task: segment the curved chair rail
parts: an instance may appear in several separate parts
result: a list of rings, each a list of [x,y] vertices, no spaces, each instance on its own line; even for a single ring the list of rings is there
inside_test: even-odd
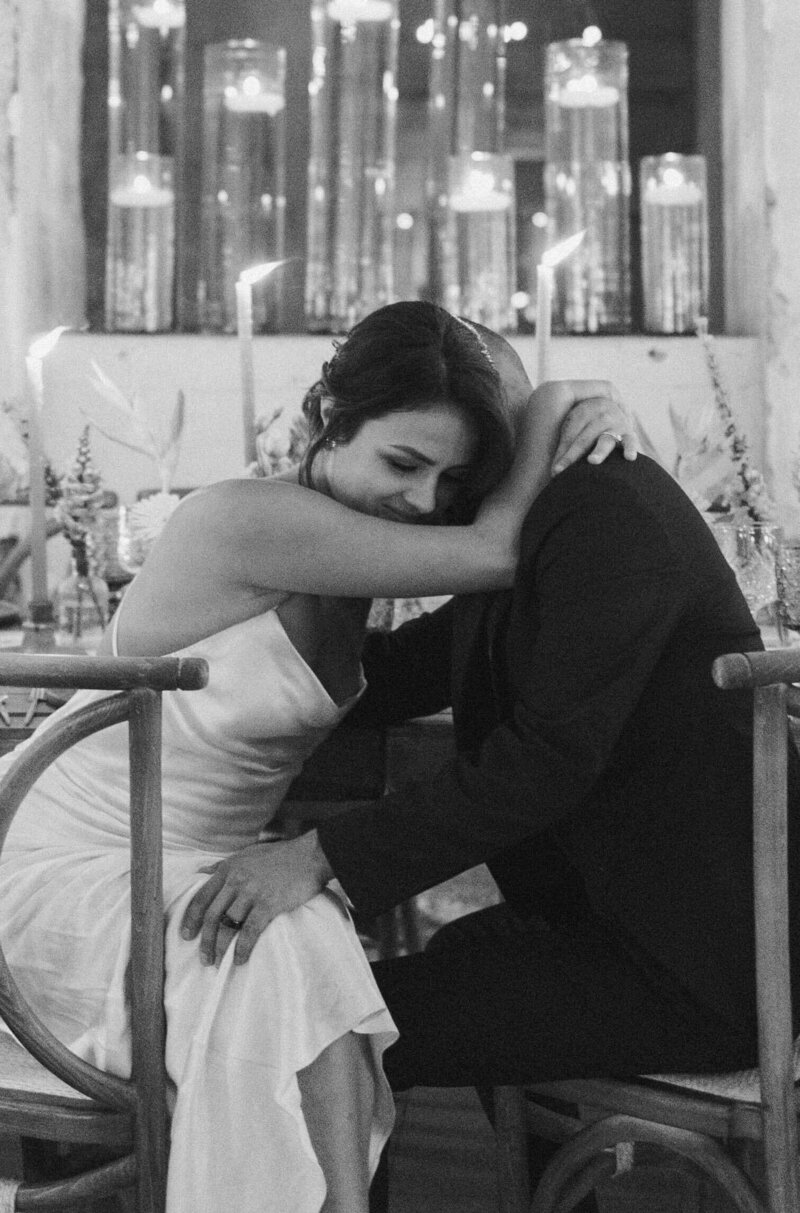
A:
[[[724,690],[752,688],[774,684],[800,682],[800,649],[780,649],[745,653],[733,653],[720,656],[713,662],[712,676],[717,686]]]
[[[208,665],[202,658],[158,657],[96,657],[68,654],[6,653],[0,653],[0,685],[27,687],[48,686],[57,687],[116,690],[127,690],[136,687],[147,687],[159,691],[200,689],[208,683]]]
[[[122,692],[99,700],[51,722],[16,752],[12,766],[0,783],[0,850],[16,811],[39,776],[59,755],[83,738],[126,720],[131,722],[133,744],[136,724],[147,731],[144,742],[152,742],[152,707],[163,689],[200,689],[208,680],[207,662],[196,658],[100,658],[27,654],[1,654],[0,659],[0,681],[5,685],[38,686],[85,686]],[[82,1094],[116,1109],[134,1111],[138,1096],[132,1082],[107,1073],[76,1056],[53,1036],[28,1004],[12,976],[0,946],[0,1014],[27,1050],[44,1066]],[[147,841],[136,842],[137,822],[132,820],[133,867],[135,879],[137,862],[148,859],[139,853]],[[138,775],[132,759],[132,787]],[[153,787],[143,788],[143,795],[152,796]],[[160,767],[156,792],[160,792]],[[157,877],[160,886],[161,875],[159,863]],[[160,810],[156,824],[160,831]]]

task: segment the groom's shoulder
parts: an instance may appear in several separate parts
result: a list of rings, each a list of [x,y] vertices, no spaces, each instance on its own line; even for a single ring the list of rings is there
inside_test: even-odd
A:
[[[540,494],[530,509],[523,528],[523,546],[529,550],[557,528],[572,526],[578,531],[595,531],[607,528],[628,532],[638,526],[665,528],[676,526],[691,528],[702,521],[696,509],[674,478],[657,462],[642,454],[630,462],[617,452],[599,466],[580,461],[554,477]]]
[[[543,510],[565,508],[580,500],[598,504],[605,500],[625,499],[646,501],[664,498],[686,497],[683,491],[671,475],[657,462],[641,453],[634,461],[626,460],[618,450],[601,464],[591,464],[585,459],[578,461],[552,479],[533,504],[530,514],[535,514],[538,508]]]

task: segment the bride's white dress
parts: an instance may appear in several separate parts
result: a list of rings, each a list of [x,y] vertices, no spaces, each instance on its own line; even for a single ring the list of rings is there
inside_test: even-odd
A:
[[[256,840],[309,753],[343,717],[353,701],[337,706],[289,640],[275,611],[269,611],[179,651],[208,659],[210,676],[206,689],[163,695],[164,881],[166,917],[167,1070],[177,1089],[172,1125],[168,1189],[168,1213],[317,1213],[326,1189],[303,1119],[296,1075],[336,1039],[350,1031],[366,1034],[376,1094],[370,1159],[374,1167],[392,1124],[393,1101],[381,1068],[381,1053],[397,1036],[343,902],[330,890],[269,925],[246,964],[233,967],[231,946],[219,967],[201,967],[197,940],[184,942],[178,931],[185,906],[206,877],[198,869]],[[127,730],[120,724],[69,750],[40,780],[17,815],[4,850],[0,878],[0,930],[12,971],[50,1028],[78,1054],[113,1072],[127,1074],[130,1066],[125,974],[129,951],[128,910]],[[69,712],[105,692],[79,691],[60,712]]]

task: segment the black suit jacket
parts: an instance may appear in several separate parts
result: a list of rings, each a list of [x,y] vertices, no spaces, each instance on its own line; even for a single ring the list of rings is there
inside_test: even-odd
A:
[[[579,462],[544,489],[525,522],[519,571],[513,591],[457,598],[437,612],[370,641],[364,658],[369,688],[358,710],[359,718],[391,723],[452,705],[458,754],[446,768],[320,828],[322,847],[356,907],[376,913],[479,862],[487,862],[507,902],[521,916],[537,913],[556,921],[579,911],[601,915],[710,1007],[752,1010],[751,702],[749,693],[720,692],[711,681],[711,663],[721,652],[759,650],[762,641],[734,578],[703,518],[668,474],[644,456],[631,463],[617,455],[598,467]],[[793,904],[800,907],[800,858],[793,828]],[[799,805],[795,761],[791,762],[792,797]]]

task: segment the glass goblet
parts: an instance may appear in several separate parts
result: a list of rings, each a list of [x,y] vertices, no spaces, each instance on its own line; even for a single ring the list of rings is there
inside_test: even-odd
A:
[[[712,528],[722,552],[735,573],[740,588],[756,621],[766,622],[765,615],[774,616],[778,599],[777,571],[780,528],[773,523],[739,521],[716,522]]]
[[[788,632],[800,632],[800,538],[784,541],[779,545],[777,567],[778,607],[778,625],[781,644],[792,643]]]

